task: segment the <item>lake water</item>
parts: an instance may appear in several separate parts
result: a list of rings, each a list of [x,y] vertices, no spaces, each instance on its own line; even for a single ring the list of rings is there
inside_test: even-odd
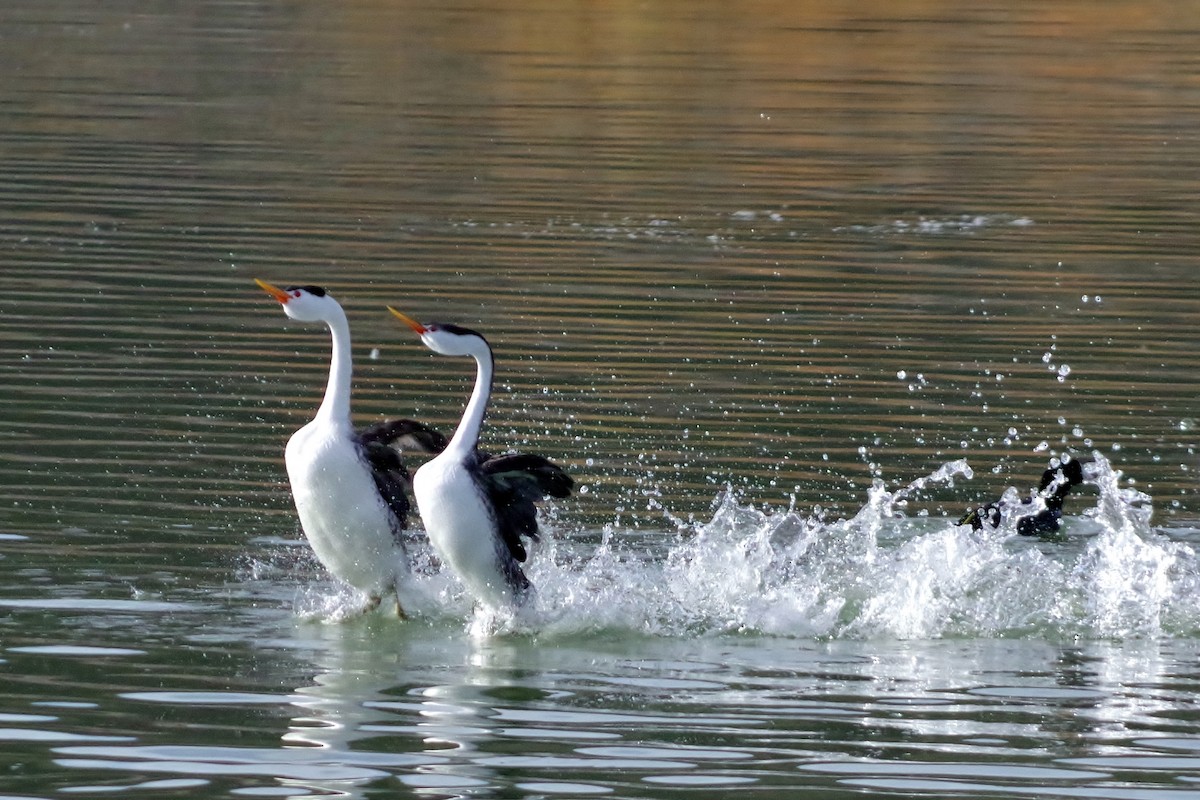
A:
[[[0,797],[680,797],[684,796],[1200,798],[1200,433],[1200,201],[1200,20],[1192,3],[576,3],[78,2],[18,0],[0,11]],[[471,364],[430,354],[383,307],[486,332],[500,368],[485,444],[538,451],[564,464],[578,481],[576,496],[545,509],[546,540],[531,557],[539,608],[521,625],[489,624],[418,542],[420,611],[411,622],[347,613],[356,601],[317,566],[299,533],[282,466],[283,443],[313,412],[325,382],[328,334],[286,319],[252,281],[322,284],[344,304],[355,334],[355,417],[412,416],[451,431],[472,385]],[[1070,498],[1061,542],[954,526],[966,506],[1034,486],[1051,456],[1085,462],[1089,483]]]

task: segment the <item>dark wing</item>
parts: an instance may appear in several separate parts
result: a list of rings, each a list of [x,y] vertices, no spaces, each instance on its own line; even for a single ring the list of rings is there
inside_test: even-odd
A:
[[[377,489],[391,510],[395,518],[393,533],[397,535],[406,527],[408,514],[412,508],[407,494],[411,489],[409,476],[398,452],[389,446],[378,442],[364,442],[359,441],[359,447],[369,467]]]
[[[482,485],[490,500],[496,516],[499,532],[509,552],[516,561],[523,562],[527,555],[521,536],[535,540],[539,538],[536,515],[536,503],[547,497],[565,498],[569,495],[575,481],[558,466],[542,456],[518,453],[482,458],[478,468]]]
[[[358,435],[359,442],[365,444],[373,442],[388,445],[398,445],[401,450],[435,454],[442,452],[448,441],[442,434],[418,422],[407,419],[381,421],[364,429]]]
[[[413,420],[402,419],[385,421],[368,427],[357,434],[356,439],[362,453],[371,471],[373,479],[379,492],[393,513],[398,527],[394,532],[397,536],[406,526],[411,507],[408,496],[411,491],[410,475],[393,443],[405,450],[429,453],[437,453],[444,449],[447,439],[439,433]]]
[[[969,510],[966,514],[957,521],[956,525],[970,525],[973,530],[977,531],[981,529],[985,522],[994,527],[998,527],[1000,523],[1000,506],[999,501]]]
[[[1082,466],[1078,460],[1072,460],[1063,464],[1056,465],[1052,462],[1051,466],[1044,472],[1039,484],[1039,493],[1044,499],[1045,509],[1035,514],[1019,518],[1017,524],[1017,530],[1020,535],[1046,537],[1058,533],[1065,499],[1073,487],[1083,482]]]
[[[1070,493],[1073,487],[1083,482],[1082,465],[1076,459],[1057,466],[1053,465],[1044,472],[1039,484],[1039,493],[1043,494],[1048,508],[1061,511],[1065,497]],[[1047,490],[1053,485],[1054,489],[1047,494]]]

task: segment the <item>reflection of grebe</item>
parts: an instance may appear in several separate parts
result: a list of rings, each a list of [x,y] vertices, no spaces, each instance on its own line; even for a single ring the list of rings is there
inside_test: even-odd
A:
[[[548,496],[567,497],[574,481],[559,467],[540,455],[517,453],[493,456],[476,449],[492,386],[493,360],[491,349],[482,335],[455,325],[434,323],[425,326],[389,307],[393,314],[405,322],[432,351],[447,355],[471,355],[477,363],[476,383],[457,430],[443,452],[418,469],[413,482],[414,493],[429,539],[439,554],[460,577],[477,600],[496,608],[517,608],[530,598],[532,586],[520,566],[527,556],[521,536],[538,539],[536,502]]]
[[[395,598],[397,614],[403,615],[398,592],[410,569],[401,538],[410,506],[406,493],[409,486],[409,475],[392,443],[428,453],[441,451],[445,437],[412,420],[389,420],[356,433],[350,418],[350,388],[351,366],[349,325],[342,307],[319,286],[278,288],[259,280],[257,284],[279,301],[288,317],[305,322],[324,322],[331,332],[333,349],[326,393],[314,419],[292,435],[286,447],[285,460],[296,508],[305,534],[317,556],[333,575],[368,595],[367,610],[378,606],[384,597]]]
[[[494,769],[475,762],[496,752],[484,744],[498,737],[492,721],[496,700],[491,690],[498,686],[521,685],[516,677],[538,661],[530,649],[488,642],[482,647],[460,637],[449,637],[425,627],[387,625],[386,620],[368,619],[340,625],[297,625],[297,653],[310,653],[315,674],[310,682],[295,689],[290,702],[295,711],[281,744],[290,759],[326,773],[288,780],[286,784],[307,787],[317,794],[357,799],[377,796],[383,778],[397,779],[412,790],[431,788],[439,795],[455,787],[478,789],[495,781]],[[443,665],[423,671],[418,664]]]
[[[1064,500],[1074,487],[1083,481],[1082,465],[1076,460],[1059,461],[1055,459],[1043,474],[1036,495],[1021,500],[1017,505],[1011,505],[999,500],[971,510],[958,521],[959,525],[968,524],[975,530],[979,530],[985,522],[993,527],[999,527],[1003,511],[1017,515],[1017,533],[1028,536],[1043,536],[1059,532]],[[1036,498],[1040,498],[1045,506],[1034,512]]]
[[[311,774],[283,781],[287,786],[304,787],[314,795],[347,798],[366,798],[384,782],[416,770],[436,769],[444,759],[417,751],[398,752],[361,743],[383,736],[405,735],[404,720],[388,709],[375,707],[395,699],[397,656],[405,652],[408,640],[399,633],[408,627],[386,626],[371,620],[343,625],[306,625],[297,627],[297,642],[312,648],[316,672],[311,683],[294,689],[291,702],[296,711],[287,730],[282,736],[282,749],[288,756],[309,767]]]

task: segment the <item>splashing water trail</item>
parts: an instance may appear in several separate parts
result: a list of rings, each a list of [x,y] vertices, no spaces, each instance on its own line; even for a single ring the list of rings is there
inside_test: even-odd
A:
[[[1195,552],[1189,547],[1149,532],[1151,498],[1138,490],[1119,487],[1120,471],[1115,470],[1099,456],[1086,476],[1100,488],[1100,503],[1088,513],[1103,523],[1103,531],[1090,542],[1084,555],[1076,564],[1073,577],[1094,588],[1086,597],[1086,612],[1096,632],[1103,636],[1120,637],[1131,631],[1147,635],[1163,634],[1165,618],[1176,605],[1196,595],[1179,590],[1196,579]]]
[[[537,589],[535,605],[515,614],[478,610],[459,582],[427,551],[417,552],[412,593],[405,598],[406,609],[420,618],[450,622],[476,638],[514,633],[546,636],[628,632],[667,637],[743,633],[804,638],[903,638],[1040,636],[1047,638],[1146,638],[1194,635],[1200,628],[1200,561],[1191,547],[1151,527],[1151,497],[1121,484],[1122,475],[1097,451],[1084,469],[1084,481],[1096,490],[1073,493],[1061,538],[1051,541],[1016,534],[1016,519],[1005,515],[999,527],[974,530],[949,518],[906,515],[907,506],[928,487],[974,477],[966,460],[948,462],[929,475],[893,491],[876,477],[861,508],[849,519],[830,521],[789,508],[767,511],[741,503],[730,488],[719,494],[711,520],[689,525],[667,515],[679,527],[675,534],[645,534],[606,525],[596,545],[548,535],[525,566]],[[364,598],[329,586],[306,585],[298,589],[292,605],[301,616],[335,623],[359,614]],[[1021,493],[1010,487],[1003,496],[1008,508],[1021,505]],[[298,548],[290,546],[286,558],[294,562]],[[261,563],[252,574],[272,571]]]
[[[711,521],[681,531],[660,555],[621,547],[619,533],[607,529],[599,547],[587,557],[569,558],[560,547],[536,559],[531,572],[539,588],[540,630],[567,633],[623,627],[663,636],[746,631],[796,637],[872,638],[997,637],[1029,634],[1054,637],[1089,636],[1107,638],[1154,637],[1193,632],[1197,615],[1200,566],[1192,549],[1150,528],[1150,497],[1119,485],[1121,475],[1097,452],[1084,477],[1099,491],[1095,507],[1066,519],[1063,540],[1052,542],[1016,535],[1014,519],[1006,519],[999,528],[974,531],[947,518],[907,517],[900,509],[926,486],[973,475],[966,461],[949,462],[928,476],[891,493],[877,478],[863,507],[852,518],[828,523],[790,509],[773,513],[740,504],[731,492],[722,493]],[[1074,503],[1084,506],[1089,495],[1073,495]]]

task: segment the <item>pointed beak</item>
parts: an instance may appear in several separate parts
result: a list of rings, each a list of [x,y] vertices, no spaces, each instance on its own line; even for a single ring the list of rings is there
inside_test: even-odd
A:
[[[290,300],[290,295],[286,292],[260,279],[255,278],[256,284],[282,304],[286,304]]]
[[[388,306],[388,310],[395,316],[404,322],[416,333],[421,337],[427,332],[427,328],[418,322],[392,307]]]

